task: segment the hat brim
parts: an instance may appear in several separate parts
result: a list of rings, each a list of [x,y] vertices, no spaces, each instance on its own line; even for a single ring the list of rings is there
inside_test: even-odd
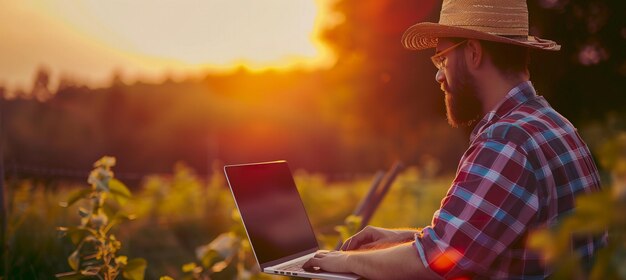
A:
[[[461,27],[444,25],[436,23],[426,22],[413,25],[406,30],[402,37],[402,43],[405,48],[413,50],[420,50],[437,47],[438,38],[464,38],[482,40],[516,45],[536,49],[554,51],[560,50],[561,46],[554,41],[543,39],[533,36],[519,36],[512,38],[497,35]]]

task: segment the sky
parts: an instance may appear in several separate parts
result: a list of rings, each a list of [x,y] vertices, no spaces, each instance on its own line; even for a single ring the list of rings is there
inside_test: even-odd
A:
[[[29,90],[37,67],[45,67],[51,74],[53,82],[61,77],[79,81],[92,86],[106,86],[111,80],[114,72],[120,74],[125,81],[157,81],[167,76],[174,79],[208,71],[227,71],[244,66],[250,70],[308,68],[318,68],[329,67],[335,61],[332,53],[317,38],[320,27],[338,20],[338,16],[329,12],[331,0],[188,0],[181,1],[165,0],[18,0],[0,0],[0,36],[3,42],[0,46],[0,86]]]

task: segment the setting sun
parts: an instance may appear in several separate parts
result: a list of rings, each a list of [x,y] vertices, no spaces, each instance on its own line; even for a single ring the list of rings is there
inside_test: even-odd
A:
[[[0,85],[28,87],[37,66],[43,66],[49,69],[54,77],[61,76],[83,80],[92,85],[108,84],[114,71],[121,71],[125,79],[160,79],[167,75],[171,78],[203,71],[226,71],[241,67],[252,70],[273,69],[313,68],[328,67],[335,61],[333,55],[318,39],[319,27],[333,21],[329,11],[332,0],[282,0],[260,1],[247,0],[227,1],[96,1],[92,0],[74,1],[64,0],[28,1],[2,1],[3,8],[0,12],[0,35],[5,41],[0,48]]]

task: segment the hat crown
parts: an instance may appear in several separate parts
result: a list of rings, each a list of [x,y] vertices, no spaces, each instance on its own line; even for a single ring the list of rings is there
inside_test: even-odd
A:
[[[527,5],[525,0],[443,0],[439,24],[464,28],[502,36],[529,36],[528,12]]]

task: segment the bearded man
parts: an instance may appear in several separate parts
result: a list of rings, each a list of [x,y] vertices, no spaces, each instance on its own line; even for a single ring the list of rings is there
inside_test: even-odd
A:
[[[369,279],[545,279],[553,272],[542,256],[528,247],[527,238],[533,230],[552,226],[575,209],[575,196],[600,190],[599,174],[588,148],[571,123],[552,108],[545,99],[537,94],[531,82],[528,67],[530,50],[558,51],[561,46],[552,41],[528,35],[528,12],[525,0],[443,0],[439,23],[419,23],[407,29],[402,38],[405,47],[412,50],[437,48],[432,60],[438,71],[435,77],[445,95],[448,121],[453,126],[474,126],[469,147],[461,158],[455,178],[429,226],[417,230],[368,227],[346,241],[341,251],[318,254],[302,266],[308,269],[317,268],[328,271],[355,273]],[[599,236],[574,236],[570,249],[587,263],[606,242],[606,234]]]

